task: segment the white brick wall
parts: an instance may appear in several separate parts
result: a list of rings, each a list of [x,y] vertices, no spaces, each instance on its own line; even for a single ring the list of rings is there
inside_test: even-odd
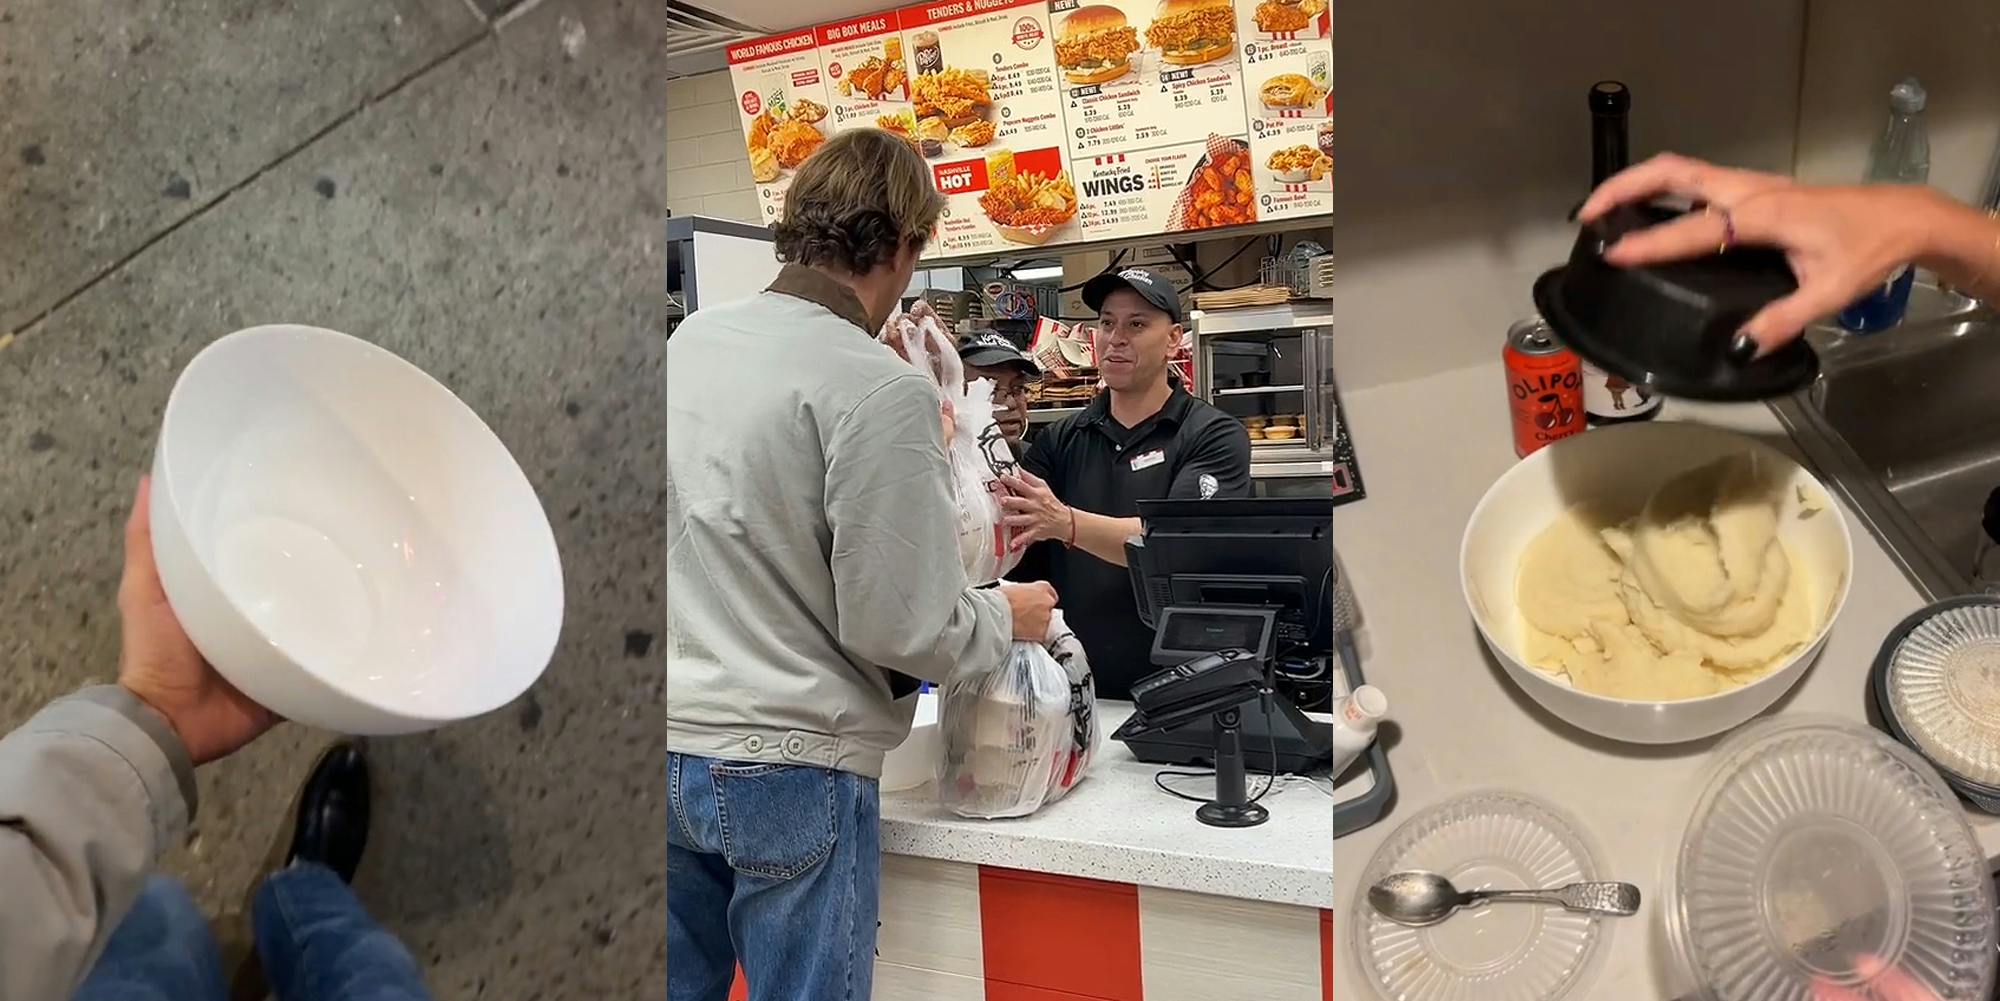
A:
[[[667,89],[667,205],[674,215],[702,215],[757,224],[761,219],[727,71],[721,71],[669,81]]]

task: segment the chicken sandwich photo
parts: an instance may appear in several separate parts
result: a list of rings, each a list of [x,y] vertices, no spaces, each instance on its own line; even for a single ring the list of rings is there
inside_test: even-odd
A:
[[[1124,12],[1113,6],[1099,4],[1081,7],[1062,19],[1055,47],[1057,62],[1071,85],[1087,85],[1108,82],[1131,72],[1130,55],[1140,49],[1136,29],[1130,25]]]
[[[1161,0],[1154,19],[1146,31],[1146,39],[1150,46],[1161,51],[1162,57],[1167,63],[1183,65],[1201,64],[1225,57],[1233,51],[1236,22],[1233,5],[1227,0]]]

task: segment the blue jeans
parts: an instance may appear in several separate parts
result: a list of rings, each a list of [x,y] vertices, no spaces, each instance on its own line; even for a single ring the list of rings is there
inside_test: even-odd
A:
[[[752,1001],[866,1001],[871,997],[880,879],[879,787],[875,780],[817,767],[723,761],[679,754],[668,754],[668,1001],[724,1001],[740,961]]]
[[[332,870],[301,862],[267,877],[253,902],[253,928],[264,973],[279,1001],[429,1001],[415,961],[401,944],[368,915],[352,892]],[[101,958],[75,996],[75,1001],[229,1001],[217,944],[206,919],[179,883],[155,875],[111,937]]]

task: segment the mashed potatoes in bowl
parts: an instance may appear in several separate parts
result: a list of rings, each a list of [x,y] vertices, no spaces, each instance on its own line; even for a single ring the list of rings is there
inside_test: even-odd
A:
[[[1846,597],[1853,553],[1844,518],[1816,478],[1788,456],[1749,436],[1698,425],[1668,422],[1598,429],[1541,450],[1503,474],[1475,509],[1462,543],[1461,566],[1466,599],[1480,633],[1509,677],[1540,705],[1574,725],[1615,740],[1669,744],[1711,736],[1740,724],[1777,701],[1810,666]]]

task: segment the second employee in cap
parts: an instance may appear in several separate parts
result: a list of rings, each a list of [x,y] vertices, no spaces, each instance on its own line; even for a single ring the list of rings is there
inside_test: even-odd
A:
[[[1125,541],[1142,532],[1136,504],[1144,499],[1249,497],[1251,444],[1243,424],[1191,394],[1170,372],[1169,362],[1184,333],[1179,295],[1170,282],[1148,270],[1134,268],[1097,276],[1082,289],[1085,304],[1099,314],[1097,365],[1106,388],[1081,412],[1045,429],[1030,442],[1022,461],[1023,473],[1006,481],[1013,495],[1002,499],[1019,545],[1034,544],[1014,579],[1047,579],[1061,593],[1070,623],[1087,650],[1101,696],[1126,700],[1133,682],[1154,670],[1149,661],[1153,633],[1139,618],[1126,566]]]
[[[1042,374],[1039,365],[1004,334],[989,328],[970,332],[961,338],[957,349],[964,366],[966,382],[982,378],[991,380],[995,387],[993,399],[995,422],[1009,447],[1018,456],[1025,447],[1023,441],[1027,424],[1028,402]]]

